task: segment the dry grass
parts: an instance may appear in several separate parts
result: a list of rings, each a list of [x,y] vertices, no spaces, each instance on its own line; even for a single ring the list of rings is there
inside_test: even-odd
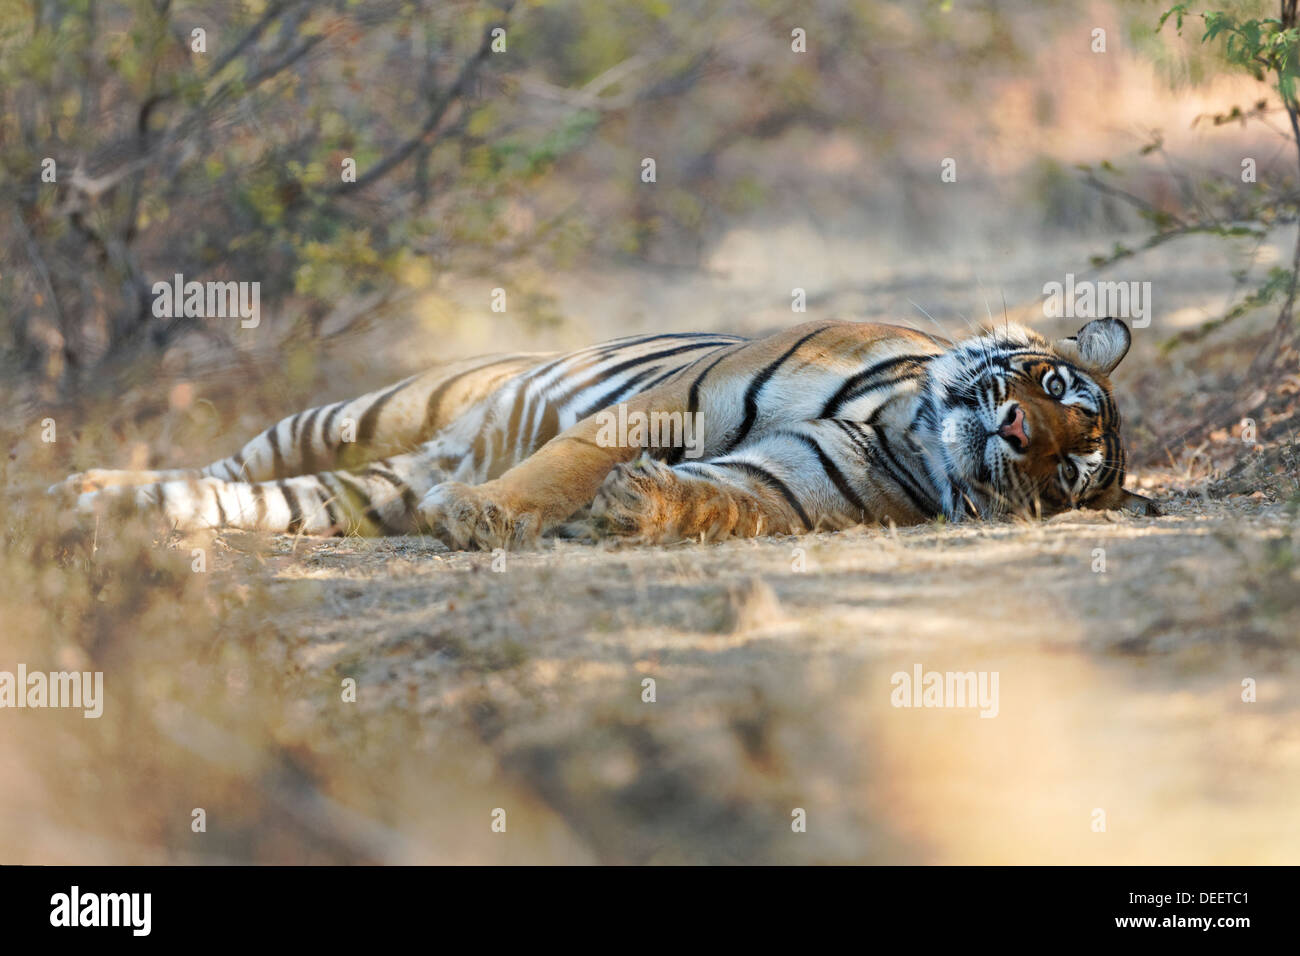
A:
[[[0,857],[9,862],[295,861],[478,862],[1294,862],[1300,842],[1290,798],[1300,783],[1300,725],[1294,697],[1300,614],[1296,517],[1283,506],[1185,500],[1156,521],[1082,515],[1039,524],[873,531],[659,549],[566,546],[512,557],[496,572],[489,555],[453,554],[423,539],[325,541],[240,535],[160,544],[128,533],[53,536],[37,529],[57,516],[35,510],[9,539],[0,600],[7,625],[3,661],[104,670],[109,704],[99,721],[57,711],[10,712],[2,749]],[[973,711],[893,709],[889,675],[921,663],[927,670],[998,671],[999,716],[983,721]],[[792,808],[808,810],[809,833],[790,833]],[[209,572],[191,572],[191,548],[206,549]],[[192,808],[207,810],[208,832],[190,832]],[[507,810],[508,834],[490,832],[491,812]],[[1258,681],[1258,703],[1241,702],[1241,681]],[[1095,807],[1108,814],[1107,834],[1089,830]],[[358,681],[356,704],[340,699],[344,678]],[[655,678],[657,702],[642,702],[644,678]],[[1107,572],[1093,573],[1096,547],[1106,549]]]

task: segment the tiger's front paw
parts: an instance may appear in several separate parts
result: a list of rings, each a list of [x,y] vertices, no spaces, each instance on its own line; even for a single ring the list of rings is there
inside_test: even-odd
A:
[[[593,537],[620,536],[646,543],[668,540],[675,536],[676,516],[669,505],[670,489],[679,481],[670,467],[643,454],[631,462],[615,466],[606,478],[592,503],[587,524]]]
[[[456,482],[444,482],[431,489],[420,502],[419,514],[431,533],[455,550],[491,550],[497,548],[513,549],[535,545],[541,529],[539,517],[535,513],[514,510],[496,500],[489,485],[475,487]]]
[[[680,475],[670,466],[643,454],[630,463],[615,467],[605,481],[593,502],[589,522],[595,536],[614,535],[627,537],[642,543],[661,543],[684,539],[720,540],[733,535],[750,537],[764,531],[764,517],[761,503],[751,495],[701,479]]]

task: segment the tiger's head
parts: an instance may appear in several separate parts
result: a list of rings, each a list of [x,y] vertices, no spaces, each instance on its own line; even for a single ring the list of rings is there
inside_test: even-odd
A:
[[[1130,349],[1131,333],[1122,321],[1110,318],[1091,321],[1070,337],[1052,341],[1029,329],[1012,324],[958,343],[929,363],[917,422],[920,444],[935,483],[945,496],[944,510],[953,520],[967,514],[986,516],[1011,512],[1048,515],[1079,507],[1129,510],[1147,514],[1159,514],[1151,500],[1124,490],[1125,454],[1120,434],[1120,419],[1108,376]]]

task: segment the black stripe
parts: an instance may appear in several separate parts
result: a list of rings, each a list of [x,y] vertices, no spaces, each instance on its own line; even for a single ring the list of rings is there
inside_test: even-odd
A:
[[[865,441],[862,435],[850,427],[844,420],[838,419],[830,420],[837,426],[855,446],[862,455],[864,464],[873,467],[879,465],[874,451]]]
[[[490,433],[490,446],[486,461],[487,475],[489,479],[497,477],[510,467],[511,461],[502,455],[502,428],[494,427]]]
[[[530,382],[540,381],[544,377],[565,363],[588,355],[591,349],[585,349],[578,352],[568,354],[555,359],[545,365],[533,370],[528,373],[528,378]]]
[[[330,474],[326,473],[317,476],[318,480],[322,486],[330,492],[327,502],[327,513],[335,527],[338,536],[344,536],[351,526],[350,520],[346,525],[341,521],[337,511],[332,506],[332,500],[338,500],[341,504],[343,498],[348,497],[346,489],[342,496],[330,481]],[[343,515],[347,516],[347,510],[345,506]]]
[[[1106,432],[1106,460],[1110,465],[1110,472],[1106,479],[1110,484],[1117,480],[1123,485],[1123,473],[1125,473],[1125,450],[1119,442],[1119,436],[1113,432]]]
[[[542,419],[530,445],[525,451],[529,453],[547,443],[559,433],[559,417],[557,407],[552,403],[545,403]]]
[[[334,419],[347,403],[345,402],[339,402],[332,405],[321,425],[321,437],[323,448],[330,449],[337,447],[331,441],[330,434]]]
[[[272,479],[278,479],[285,476],[285,464],[283,455],[279,446],[277,433],[278,423],[269,428],[266,433],[272,452]]]
[[[384,391],[373,402],[363,415],[358,425],[357,443],[364,446],[373,438],[379,416],[383,409],[395,394],[409,384],[412,379],[408,378]]]
[[[377,527],[383,535],[392,535],[402,533],[388,524],[373,505],[368,494],[342,473],[333,471],[332,476],[343,486],[355,503],[359,506],[357,510],[360,517]]]
[[[674,376],[690,366],[670,368],[667,372],[644,384],[642,391],[648,391]]]
[[[321,406],[309,411],[304,421],[300,438],[301,446],[301,474],[312,474],[316,472],[316,456],[313,446],[313,426],[321,411]]]
[[[328,520],[332,529],[334,529],[336,534],[341,534],[341,528],[336,511],[333,506],[331,495],[326,494],[325,488],[323,480],[318,478],[318,486],[314,489],[316,493],[317,497],[325,511]]]
[[[373,475],[384,480],[396,488],[401,488],[403,484],[399,477],[389,470],[385,470],[376,463],[350,470],[350,473],[358,476]]]
[[[251,485],[252,491],[256,504],[256,519],[257,529],[262,530],[266,522],[267,512],[267,508],[265,498],[265,487],[260,483],[255,483]]]
[[[729,349],[712,361],[691,384],[688,395],[688,412],[693,413],[698,410],[699,394],[703,381],[716,365],[733,352]]]
[[[710,339],[707,343],[696,342],[686,346],[686,350],[735,344],[731,337],[710,333],[667,333],[658,335],[640,336],[627,340],[615,340],[595,347],[594,360],[585,362],[582,367],[588,367],[627,351],[643,347],[658,342],[669,340],[679,341],[697,339]],[[653,353],[639,357],[647,360],[655,357]],[[632,361],[640,360],[634,357]]]
[[[716,461],[710,463],[716,466],[728,467],[743,471],[777,491],[783,496],[797,514],[805,530],[810,530],[812,526],[805,511],[789,487],[777,477],[763,468],[748,461],[734,460]]]
[[[866,420],[867,425],[874,426],[883,412],[892,404],[909,393],[901,392],[897,392],[884,400],[873,410]]]
[[[519,434],[519,425],[528,397],[528,389],[526,383],[520,383],[508,422],[504,449],[513,457]]]
[[[432,390],[426,403],[425,415],[421,431],[422,435],[431,436],[439,430],[438,423],[442,403],[451,387],[458,382],[478,369],[470,369],[445,380]]]
[[[1111,432],[1103,433],[1102,439],[1103,459],[1101,480],[1098,485],[1105,488],[1113,479],[1114,475],[1118,470],[1116,459],[1116,444],[1115,437]]]
[[[566,377],[574,375],[605,360],[612,354],[634,343],[625,343],[618,345],[603,344],[589,347],[560,357],[543,366],[528,373],[526,387],[538,383],[557,368],[571,362],[572,366],[566,369],[550,384],[540,386],[538,392],[539,396],[557,385]]]
[[[803,345],[812,338],[831,327],[823,326],[803,336],[778,358],[769,364],[751,381],[745,396],[745,415],[738,432],[724,450],[724,454],[736,448],[746,437],[756,421],[758,412],[757,399],[764,386],[786,361]]]
[[[342,473],[336,471],[330,473],[331,477],[340,484],[359,509],[365,509],[371,507],[371,500],[366,491]]]
[[[216,504],[219,517],[219,527],[226,527],[228,523],[226,514],[220,500],[219,488],[213,483],[208,486],[212,489],[214,497],[214,503]]]
[[[384,480],[399,491],[404,506],[407,511],[413,514],[418,503],[413,490],[404,480],[389,468],[387,468],[387,462],[380,462],[385,468],[370,466],[360,474],[367,475],[373,475]]]
[[[472,467],[477,471],[483,462],[486,452],[486,442],[489,432],[494,429],[493,419],[485,415],[485,420],[475,436],[472,445],[472,455],[471,459]]]
[[[526,456],[558,433],[558,409],[555,403],[549,401],[546,394],[552,386],[540,386],[534,390],[533,386],[541,376],[528,375],[522,385],[528,396],[523,418],[528,427],[521,437],[521,458]],[[533,425],[538,416],[539,402],[542,409],[540,424]],[[549,430],[553,423],[554,430],[542,437],[543,433]]]
[[[816,456],[824,471],[840,493],[848,502],[865,514],[867,510],[867,506],[848,482],[845,476],[825,452],[818,442],[808,435],[794,432],[779,433],[796,439],[804,443]]]
[[[703,381],[713,368],[729,355],[734,353],[733,348],[727,347],[693,380],[688,392],[687,415],[693,415],[698,411],[699,403],[699,394]],[[671,465],[679,463],[685,455],[685,445],[672,449],[665,460]],[[702,360],[709,356],[702,356],[697,362]]]
[[[374,475],[386,481],[399,491],[405,510],[409,513],[414,514],[418,503],[413,490],[406,481],[395,472],[387,460],[382,460],[371,465],[361,474]]]
[[[518,361],[522,356],[512,355],[491,361],[456,374],[440,383],[430,394],[426,404],[425,416],[421,431],[422,435],[430,437],[446,425],[439,425],[442,404],[452,386],[467,377],[495,366]]]
[[[676,332],[678,333],[640,334],[635,334],[610,340],[599,347],[606,348],[624,348],[639,344],[668,339],[690,339],[695,338],[728,339],[732,344],[747,341],[743,336],[731,335],[726,333],[710,332]]]
[[[365,519],[377,527],[384,536],[388,536],[401,535],[403,531],[391,525],[385,520],[376,507],[370,507],[364,514]]]
[[[878,363],[847,378],[833,396],[827,400],[819,417],[825,419],[835,418],[843,405],[861,396],[852,394],[862,385],[875,376],[905,362],[922,363],[927,362],[933,356],[900,355]],[[864,389],[863,394],[871,389]]]
[[[342,489],[341,498],[346,499],[345,512],[350,517],[354,515],[359,519],[370,506],[370,500],[363,490],[357,487],[337,473],[337,472],[318,475],[320,481],[338,496],[339,492],[334,487],[333,482],[337,482]]]
[[[921,513],[933,516],[939,513],[939,508],[920,487],[916,485],[911,475],[897,460],[882,430],[872,426],[872,430],[880,450],[888,460],[890,466],[886,469],[917,507]]]
[[[854,402],[873,392],[894,387],[919,380],[924,375],[924,366],[916,366],[898,375],[881,381],[865,384],[854,390],[845,400],[845,405]],[[868,418],[868,422],[874,422],[878,417],[881,410],[899,396],[895,395],[888,398],[875,408]]]
[[[717,481],[716,476],[711,474],[707,469],[715,464],[714,462],[687,462],[673,466],[674,471],[683,472],[693,472],[698,474],[706,480],[711,481]]]
[[[834,419],[835,424],[844,432],[863,455],[864,461],[890,478],[905,494],[921,514],[933,516],[939,513],[938,506],[929,500],[929,496],[910,483],[910,477],[893,456],[879,430],[873,426],[851,423],[838,419]],[[868,443],[859,428],[869,428],[879,447],[874,447]],[[882,460],[881,452],[888,456],[889,462]]]
[[[1119,424],[1118,417],[1118,411],[1113,399],[1106,391],[1099,386],[1097,387],[1102,399],[1102,407],[1104,415],[1100,416],[1100,424],[1103,429],[1117,428]]]
[[[290,517],[287,528],[288,533],[293,534],[298,532],[302,529],[303,520],[299,501],[296,494],[285,481],[278,481],[277,486],[283,495],[289,510]]]
[[[599,372],[575,386],[571,387],[555,400],[562,405],[582,392],[638,365],[643,365],[680,354],[709,347],[719,347],[730,343],[707,342],[709,343],[694,343],[659,351],[625,360]]]
[[[1125,461],[1123,447],[1116,432],[1110,431],[1102,433],[1104,462],[1098,471],[1095,483],[1098,490],[1109,487],[1113,483],[1117,482],[1122,487],[1124,477]]]
[[[535,445],[537,425],[539,402],[543,408],[547,407],[543,392],[532,393],[529,389],[529,397],[524,410],[523,419],[523,428],[519,437],[519,455],[520,459],[527,456]]]
[[[583,420],[601,410],[607,408],[621,400],[629,394],[637,390],[637,386],[646,378],[659,370],[660,366],[654,366],[643,371],[603,394],[603,395],[577,416],[579,421]]]

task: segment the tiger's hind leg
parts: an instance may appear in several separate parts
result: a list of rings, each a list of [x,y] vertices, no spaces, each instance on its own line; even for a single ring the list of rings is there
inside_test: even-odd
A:
[[[426,448],[415,453],[393,456],[358,467],[258,482],[229,481],[211,476],[185,477],[136,486],[113,486],[79,495],[78,510],[89,515],[117,508],[159,516],[173,529],[183,531],[228,528],[276,533],[393,535],[419,531],[417,508],[420,498],[447,474],[438,468]]]
[[[283,419],[245,444],[237,453],[198,469],[148,470],[143,471],[95,469],[73,475],[48,489],[51,493],[80,496],[118,487],[198,482],[252,483],[272,482],[338,468],[354,468],[383,457],[408,452],[426,442],[468,408],[493,392],[505,380],[539,361],[536,356],[507,356],[452,363],[362,396],[309,409]]]
[[[73,475],[49,489],[53,493],[63,492],[80,495],[117,487],[215,479],[228,482],[261,482],[312,473],[322,467],[331,467],[346,454],[356,463],[365,461],[384,407],[405,387],[413,383],[408,380],[390,388],[349,400],[309,409],[284,418],[244,444],[237,453],[197,469],[133,470],[94,469]],[[363,433],[358,425],[361,420],[367,420],[368,429]],[[401,428],[392,429],[400,434]]]

